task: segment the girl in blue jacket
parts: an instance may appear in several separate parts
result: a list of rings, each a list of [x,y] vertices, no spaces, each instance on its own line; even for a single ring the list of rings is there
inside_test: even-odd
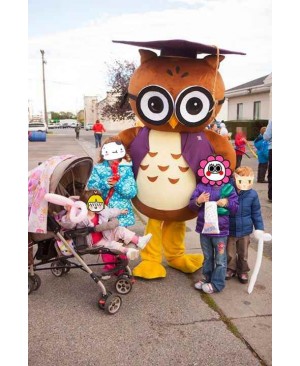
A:
[[[246,166],[242,166],[235,170],[234,176],[236,187],[238,194],[239,207],[237,213],[234,215],[230,214],[229,237],[227,247],[227,268],[226,279],[229,280],[237,274],[239,281],[244,284],[248,282],[248,273],[250,270],[248,263],[248,250],[250,242],[250,235],[253,231],[253,226],[255,230],[264,230],[264,226],[259,198],[257,192],[252,188],[254,179],[254,173],[251,167]]]
[[[115,137],[110,137],[104,141],[100,151],[100,158],[97,164],[93,168],[91,175],[86,186],[90,189],[96,189],[100,190],[106,206],[109,208],[117,208],[123,211],[126,210],[127,214],[120,214],[117,218],[121,227],[127,227],[135,224],[135,217],[131,200],[137,193],[137,186],[133,172],[131,159],[119,138]],[[102,254],[102,259],[104,263],[113,262],[116,260],[115,256],[108,254]],[[107,271],[114,268],[115,264],[106,264],[103,271]]]
[[[117,208],[121,210],[128,210],[127,214],[118,216],[120,226],[131,226],[135,224],[135,218],[133,208],[130,200],[137,195],[137,186],[133,172],[131,159],[127,153],[124,146],[117,137],[110,137],[105,140],[102,146],[98,163],[94,166],[90,177],[86,186],[90,189],[96,189],[100,190],[106,205],[110,208]],[[117,175],[114,172],[114,164],[117,163],[116,169]]]

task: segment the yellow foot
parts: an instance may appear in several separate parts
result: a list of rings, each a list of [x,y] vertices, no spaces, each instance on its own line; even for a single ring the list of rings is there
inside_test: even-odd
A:
[[[151,261],[144,260],[134,268],[132,272],[134,276],[149,279],[153,279],[157,278],[166,277],[166,269],[160,263]]]
[[[192,273],[196,271],[200,268],[201,268],[203,263],[204,257],[202,254],[186,254],[184,255],[176,258],[170,261],[168,261],[168,265],[171,267],[181,271],[185,273]]]

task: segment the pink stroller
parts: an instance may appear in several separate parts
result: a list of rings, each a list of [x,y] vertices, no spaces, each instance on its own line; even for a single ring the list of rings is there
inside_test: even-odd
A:
[[[29,172],[28,187],[29,194],[28,203],[29,210],[28,229],[28,293],[35,291],[41,286],[41,280],[35,271],[42,270],[50,270],[54,276],[60,277],[68,274],[71,269],[78,268],[88,273],[100,289],[100,296],[98,300],[98,307],[109,314],[116,314],[122,305],[122,298],[107,290],[101,279],[109,275],[116,275],[115,289],[118,294],[124,295],[130,292],[135,281],[126,259],[118,253],[100,247],[93,249],[83,248],[84,238],[95,228],[88,228],[68,230],[63,230],[59,224],[59,215],[62,211],[62,207],[48,202],[43,198],[46,193],[54,193],[66,197],[78,197],[85,188],[93,166],[93,160],[89,157],[77,157],[73,155],[65,155],[52,157]],[[87,264],[83,259],[84,254],[94,254],[98,256],[103,253],[113,254],[115,260],[113,269],[103,272],[99,275],[92,271],[90,267],[105,266],[99,262]],[[68,250],[61,251],[58,241]]]

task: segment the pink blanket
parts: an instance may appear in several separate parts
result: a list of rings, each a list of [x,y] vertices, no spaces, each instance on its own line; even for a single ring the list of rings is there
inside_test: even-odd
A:
[[[47,225],[48,203],[44,198],[44,195],[49,192],[50,179],[53,172],[57,165],[64,160],[74,157],[74,155],[67,154],[69,155],[55,156],[51,157],[46,161],[30,171],[29,170],[28,177],[28,232],[35,233],[47,233]]]

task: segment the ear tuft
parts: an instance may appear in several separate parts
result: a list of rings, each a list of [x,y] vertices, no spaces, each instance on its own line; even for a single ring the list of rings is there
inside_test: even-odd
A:
[[[210,66],[215,69],[217,65],[217,56],[213,55],[209,55],[203,58],[203,60]],[[225,59],[225,56],[221,55],[219,55],[219,63]]]
[[[139,52],[141,56],[141,64],[143,64],[143,63],[148,61],[149,60],[157,57],[157,54],[154,52],[149,50],[141,49],[140,48]]]

